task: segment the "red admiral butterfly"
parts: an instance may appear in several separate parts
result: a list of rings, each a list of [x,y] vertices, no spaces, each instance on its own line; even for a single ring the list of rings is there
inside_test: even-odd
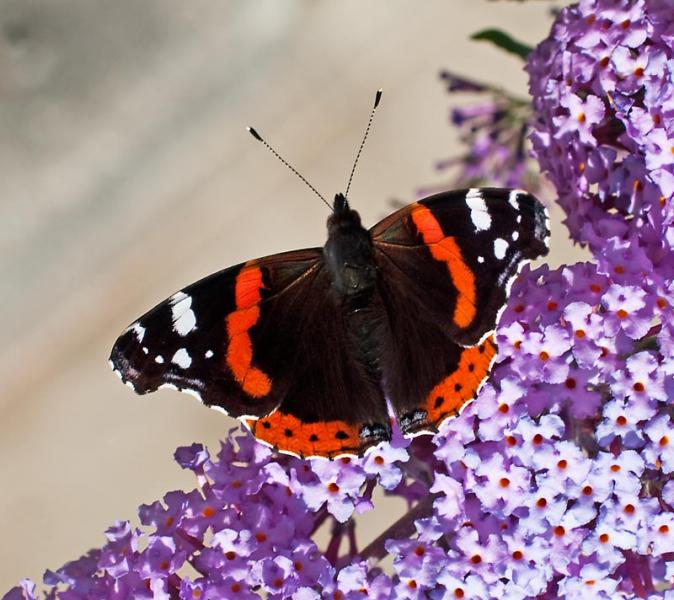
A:
[[[343,194],[336,194],[327,223],[328,238],[324,247],[293,251],[257,259],[215,273],[179,291],[134,322],[116,341],[111,354],[112,367],[139,395],[167,386],[196,395],[204,404],[241,419],[260,440],[281,451],[305,457],[363,453],[369,447],[390,438],[387,398],[404,435],[434,433],[441,422],[454,415],[474,397],[487,376],[496,352],[490,333],[494,330],[514,276],[525,262],[547,254],[548,222],[546,209],[532,196],[521,190],[477,188],[437,194],[398,210],[367,231]]]

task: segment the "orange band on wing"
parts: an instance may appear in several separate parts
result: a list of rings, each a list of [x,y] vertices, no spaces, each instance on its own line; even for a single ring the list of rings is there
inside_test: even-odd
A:
[[[342,421],[331,421],[311,423],[305,423],[291,415],[276,411],[270,415],[259,419],[246,421],[255,437],[282,451],[290,452],[302,457],[309,456],[317,456],[332,457],[339,454],[362,454],[358,427]]]
[[[431,390],[425,402],[426,406],[424,407],[428,414],[428,421],[438,426],[446,417],[455,416],[464,405],[474,398],[479,387],[488,375],[496,349],[493,343],[493,338],[489,337],[479,346],[467,348],[462,351],[456,370],[446,377]]]
[[[260,267],[252,266],[244,266],[237,276],[235,287],[235,298],[237,310],[255,305],[260,301],[261,297],[260,291],[263,285],[262,278],[262,273]]]
[[[453,319],[458,327],[465,328],[471,324],[476,315],[476,294],[474,274],[464,261],[459,247],[453,237],[445,236],[439,223],[430,210],[423,205],[419,205],[410,212],[414,224],[431,252],[433,258],[446,264],[453,283],[458,293]]]
[[[258,321],[260,314],[260,309],[257,303],[261,300],[262,272],[258,266],[244,266],[236,278],[234,295],[237,309],[226,317],[226,323],[228,343],[226,353],[226,363],[245,393],[255,398],[263,397],[268,394],[271,388],[271,380],[264,372],[252,365],[253,351],[252,342],[249,331]]]

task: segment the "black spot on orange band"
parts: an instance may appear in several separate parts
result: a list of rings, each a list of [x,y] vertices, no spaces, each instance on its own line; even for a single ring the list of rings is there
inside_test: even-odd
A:
[[[446,377],[432,389],[425,401],[423,408],[428,414],[428,422],[437,426],[448,417],[455,416],[464,405],[474,398],[480,385],[488,375],[496,349],[491,336],[479,346],[464,349],[460,357],[458,366],[455,371]]]
[[[294,416],[277,411],[270,415],[256,420],[250,420],[246,422],[255,436],[279,450],[293,453],[302,457],[309,456],[316,456],[333,457],[340,454],[353,454],[360,455],[371,444],[363,444],[360,435],[359,427],[342,421],[331,421],[311,423],[305,423]]]

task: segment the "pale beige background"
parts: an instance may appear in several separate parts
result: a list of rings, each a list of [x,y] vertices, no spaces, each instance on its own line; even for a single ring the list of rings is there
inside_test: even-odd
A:
[[[5,0],[0,6],[0,339],[0,593],[23,576],[39,580],[45,567],[55,568],[103,541],[103,531],[115,518],[135,518],[136,505],[160,497],[164,491],[194,484],[171,460],[175,446],[199,440],[215,446],[231,422],[175,391],[137,397],[108,370],[107,354],[118,333],[145,310],[187,283],[230,264],[269,253],[323,243],[327,209],[244,131],[252,123],[328,197],[343,189],[377,86],[386,91],[350,197],[368,225],[386,215],[390,198],[413,200],[415,187],[439,181],[432,162],[458,152],[455,133],[446,125],[450,101],[436,77],[440,67],[494,81],[524,95],[527,81],[518,60],[467,39],[468,34],[486,26],[500,26],[531,44],[547,33],[549,2],[487,2],[483,0],[342,0],[338,1],[296,0]],[[550,263],[575,260],[557,226]],[[376,510],[360,538],[366,542],[382,530]]]

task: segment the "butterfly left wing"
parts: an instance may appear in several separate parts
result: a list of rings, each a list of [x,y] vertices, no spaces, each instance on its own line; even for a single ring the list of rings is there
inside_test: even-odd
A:
[[[494,330],[513,278],[524,263],[547,253],[548,222],[546,209],[532,196],[519,190],[476,188],[439,194],[412,204],[394,213],[373,227],[371,231],[379,277],[380,294],[385,303],[392,334],[382,361],[389,396],[404,434],[431,431],[446,417],[454,414],[475,395],[488,373],[496,350],[488,333]]]
[[[330,456],[346,453],[358,454],[389,435],[386,405],[380,390],[370,382],[351,354],[345,327],[334,307],[321,248],[284,253],[252,261],[223,270],[187,287],[160,304],[132,324],[117,340],[111,354],[112,367],[136,392],[143,394],[166,386],[194,394],[207,405],[242,419],[258,438],[280,450],[302,456]]]

